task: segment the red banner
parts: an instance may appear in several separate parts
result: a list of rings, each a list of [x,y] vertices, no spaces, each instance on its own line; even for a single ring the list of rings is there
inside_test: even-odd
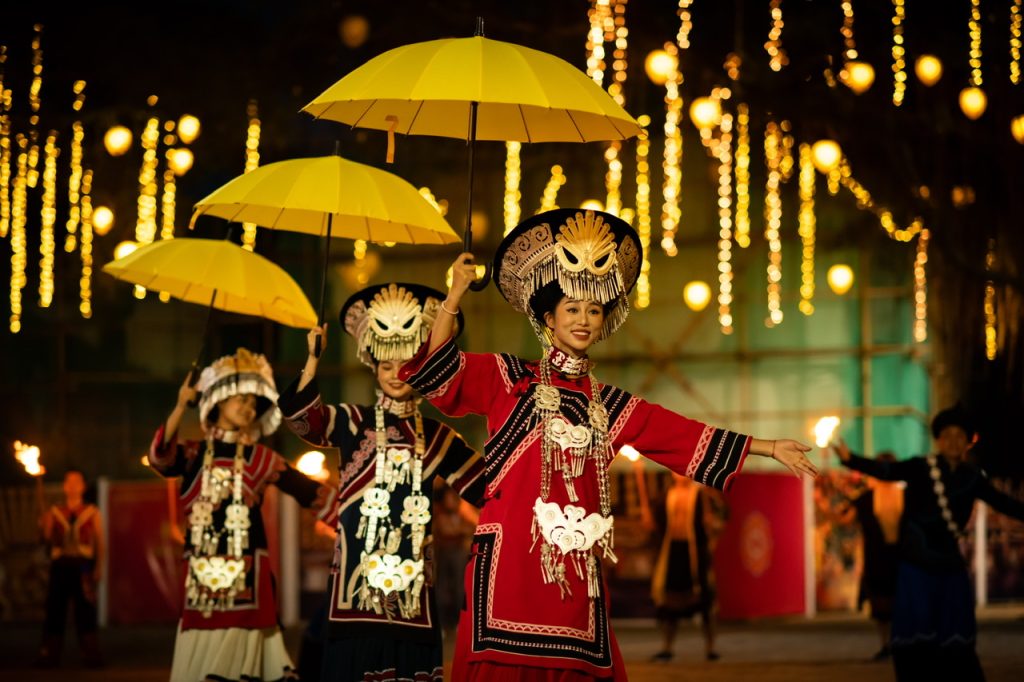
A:
[[[722,619],[739,619],[804,613],[805,606],[804,585],[804,553],[802,492],[800,480],[790,474],[755,473],[738,475],[727,496],[730,512],[729,521],[718,543],[714,558],[720,614]]]

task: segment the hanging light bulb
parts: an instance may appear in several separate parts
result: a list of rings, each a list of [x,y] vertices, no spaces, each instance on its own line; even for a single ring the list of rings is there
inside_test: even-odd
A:
[[[678,67],[678,58],[661,49],[657,49],[650,52],[647,56],[644,63],[645,71],[650,81],[656,85],[660,86],[665,84],[670,76],[674,73]]]
[[[178,135],[182,143],[186,144],[190,144],[199,136],[201,129],[201,125],[198,118],[189,114],[185,114],[179,120],[177,126]]]
[[[827,273],[827,280],[830,287],[834,293],[841,296],[847,293],[851,288],[854,282],[854,275],[853,271],[848,265],[842,264],[838,264],[831,267]]]
[[[823,174],[827,174],[838,168],[842,158],[842,151],[838,143],[832,140],[825,139],[817,141],[811,147],[812,161],[816,169]]]
[[[93,210],[92,217],[92,224],[95,234],[102,236],[106,235],[112,227],[114,222],[114,213],[109,207],[100,205]]]
[[[1011,132],[1015,140],[1020,144],[1024,144],[1024,115],[1019,115],[1011,120]]]
[[[131,130],[124,126],[117,125],[110,128],[104,135],[104,145],[108,153],[112,156],[122,156],[131,148],[133,136]]]
[[[918,57],[915,63],[915,73],[920,82],[927,87],[934,86],[942,76],[943,68],[941,60],[937,57],[933,55],[926,54]]]
[[[850,61],[845,64],[843,71],[840,74],[840,80],[852,90],[856,94],[861,94],[869,89],[873,83],[875,78],[875,73],[873,68],[869,63],[860,61]]]
[[[976,120],[983,115],[987,107],[987,98],[984,92],[980,87],[971,86],[961,90],[959,97],[959,103],[962,111],[970,120]]]
[[[187,148],[179,148],[171,151],[168,157],[168,163],[175,175],[180,176],[186,173],[192,167],[194,160],[194,156],[191,150]]]
[[[701,97],[693,100],[690,107],[689,112],[690,117],[694,125],[699,129],[708,129],[718,125],[722,116],[722,112],[720,102],[716,99],[708,97]]]
[[[114,250],[114,257],[116,261],[127,256],[134,252],[139,246],[137,242],[125,240],[119,243]]]
[[[683,292],[684,301],[691,310],[698,312],[706,308],[711,299],[712,293],[710,287],[706,282],[700,281],[692,281],[685,285]]]

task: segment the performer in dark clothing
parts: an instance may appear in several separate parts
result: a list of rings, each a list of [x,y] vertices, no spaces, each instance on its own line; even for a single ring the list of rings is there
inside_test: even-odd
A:
[[[343,328],[356,340],[358,358],[374,371],[379,388],[375,405],[324,405],[315,376],[318,365],[315,343],[318,336],[326,342],[326,325],[308,334],[309,355],[303,373],[280,395],[279,402],[289,429],[312,445],[340,449],[337,536],[329,593],[321,680],[336,682],[377,682],[387,680],[442,681],[442,640],[433,587],[431,495],[435,478],[442,478],[462,496],[478,504],[483,494],[484,461],[449,425],[423,416],[411,387],[396,376],[403,362],[409,359],[427,336],[444,295],[421,285],[392,283],[367,288],[353,295],[340,311]]]
[[[962,407],[941,411],[931,423],[938,453],[891,462],[868,459],[854,455],[843,442],[833,447],[846,466],[882,480],[906,482],[900,537],[900,561],[893,614],[892,649],[895,669],[898,680],[929,680],[948,679],[960,682],[983,680],[984,675],[975,650],[976,628],[973,593],[959,541],[970,518],[975,500],[981,500],[1005,515],[1024,520],[1024,504],[996,490],[981,469],[965,459],[975,433],[970,417]]]

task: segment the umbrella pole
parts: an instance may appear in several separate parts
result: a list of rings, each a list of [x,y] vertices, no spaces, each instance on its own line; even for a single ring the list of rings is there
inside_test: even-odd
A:
[[[194,387],[198,380],[207,344],[210,326],[214,309],[214,305],[217,295],[217,291],[215,288],[211,297],[201,338],[201,343],[199,350],[190,370],[188,382],[190,387]],[[194,407],[199,402],[196,400],[190,402],[190,407]]]
[[[324,249],[324,257],[319,308],[318,323],[318,327],[323,326],[326,291],[326,283],[328,272],[332,230],[333,213],[329,213],[328,217],[326,235],[327,239]],[[322,351],[322,337],[317,335],[314,348],[314,357],[319,358]]]
[[[469,148],[468,161],[468,191],[466,221],[463,248],[464,252],[472,252],[472,228],[474,169],[474,156],[477,131],[478,102],[472,101],[470,105],[470,114],[468,144]],[[485,267],[485,271],[482,277],[470,284],[470,289],[478,292],[486,289],[491,277],[491,268],[489,262]],[[482,17],[476,17],[476,25],[475,36],[484,36],[484,23]]]

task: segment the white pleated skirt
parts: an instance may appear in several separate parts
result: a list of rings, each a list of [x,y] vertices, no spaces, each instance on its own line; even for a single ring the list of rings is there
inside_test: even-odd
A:
[[[292,661],[286,649],[281,631],[278,627],[259,629],[230,628],[209,630],[193,629],[182,631],[179,623],[170,680],[174,682],[238,681],[242,680],[268,682],[279,680],[297,679]]]

